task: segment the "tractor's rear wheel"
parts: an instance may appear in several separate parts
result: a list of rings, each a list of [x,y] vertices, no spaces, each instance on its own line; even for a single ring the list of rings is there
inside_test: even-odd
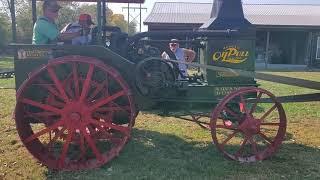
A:
[[[214,142],[219,150],[227,157],[233,160],[244,162],[254,162],[263,160],[274,154],[279,148],[285,136],[286,128],[286,116],[283,108],[280,102],[279,103],[273,94],[263,89],[254,87],[250,88],[244,88],[237,90],[223,98],[213,111],[210,124],[212,137]],[[232,106],[239,103],[241,106]],[[266,98],[269,102],[265,103]],[[239,107],[237,108],[230,108],[232,107]]]
[[[62,170],[80,170],[96,168],[108,162],[118,155],[123,148],[130,137],[131,131],[136,115],[136,111],[132,95],[129,87],[118,71],[111,67],[94,58],[79,56],[67,56],[52,60],[46,65],[31,73],[29,77],[21,86],[17,93],[17,103],[15,113],[15,118],[17,130],[22,141],[31,154],[35,157],[43,164],[47,166],[51,169]]]

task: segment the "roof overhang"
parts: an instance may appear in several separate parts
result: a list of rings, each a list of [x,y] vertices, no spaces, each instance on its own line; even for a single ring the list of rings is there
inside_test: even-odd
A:
[[[308,4],[309,5],[289,4],[243,4],[244,13],[246,19],[257,27],[266,27],[295,28],[300,27],[298,28],[320,29],[320,4],[316,5]],[[210,17],[210,11],[213,3],[185,3],[163,2],[157,2],[154,6],[152,11],[149,15],[144,22],[145,25],[164,24],[173,24],[186,23],[191,25],[199,23],[205,23],[209,21]]]

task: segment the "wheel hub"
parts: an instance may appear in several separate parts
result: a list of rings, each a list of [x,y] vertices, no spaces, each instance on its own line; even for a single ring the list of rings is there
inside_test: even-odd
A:
[[[251,136],[259,133],[260,132],[260,128],[261,122],[253,117],[249,115],[246,115],[246,117],[244,121],[239,127],[239,128],[242,132],[248,136]]]
[[[88,109],[88,106],[82,102],[71,102],[66,105],[63,111],[64,116],[67,122],[69,122],[71,126],[75,127],[79,127],[81,124],[86,123],[86,121],[90,119],[90,114],[91,114]]]
[[[81,115],[78,113],[76,112],[74,112],[69,115],[71,116],[69,116],[72,121],[81,121]]]

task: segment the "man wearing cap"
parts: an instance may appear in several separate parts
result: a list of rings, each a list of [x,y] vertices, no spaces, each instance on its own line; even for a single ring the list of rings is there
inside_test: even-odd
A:
[[[72,44],[75,45],[85,45],[90,43],[92,39],[91,32],[90,34],[91,29],[90,26],[95,24],[92,21],[91,16],[88,14],[80,14],[79,19],[79,21],[74,23],[71,23],[64,27],[61,31],[63,33],[67,32],[72,33],[77,32],[81,32],[81,36],[76,37],[72,39]]]
[[[181,49],[179,43],[178,39],[171,39],[170,43],[169,44],[170,50],[175,54],[177,61],[186,62],[192,62],[195,58],[196,54],[193,50],[182,48]],[[187,65],[179,62],[178,67],[181,74],[178,78],[180,79],[184,79],[187,75]],[[165,52],[163,52],[162,55],[161,55],[163,59],[170,59],[169,55]]]
[[[50,44],[59,41],[71,40],[75,37],[80,36],[80,32],[72,33],[60,33],[57,26],[54,21],[58,16],[59,9],[62,7],[58,5],[58,4],[56,0],[44,0],[42,8],[43,8],[43,16],[39,17],[34,25],[32,43],[35,44]]]

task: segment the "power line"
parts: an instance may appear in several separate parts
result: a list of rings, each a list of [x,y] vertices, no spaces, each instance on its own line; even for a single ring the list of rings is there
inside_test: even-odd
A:
[[[129,2],[127,7],[122,7],[122,11],[127,10],[127,17],[128,19],[127,23],[128,21],[127,27],[128,25],[128,30],[129,32],[129,27],[130,23],[134,22],[138,23],[140,28],[140,33],[142,30],[142,9],[143,11],[144,9],[147,14],[147,8],[142,7],[141,3],[140,5],[139,3],[139,7],[130,7],[130,6]],[[132,20],[130,22],[130,16]],[[140,20],[137,20],[138,19]]]

